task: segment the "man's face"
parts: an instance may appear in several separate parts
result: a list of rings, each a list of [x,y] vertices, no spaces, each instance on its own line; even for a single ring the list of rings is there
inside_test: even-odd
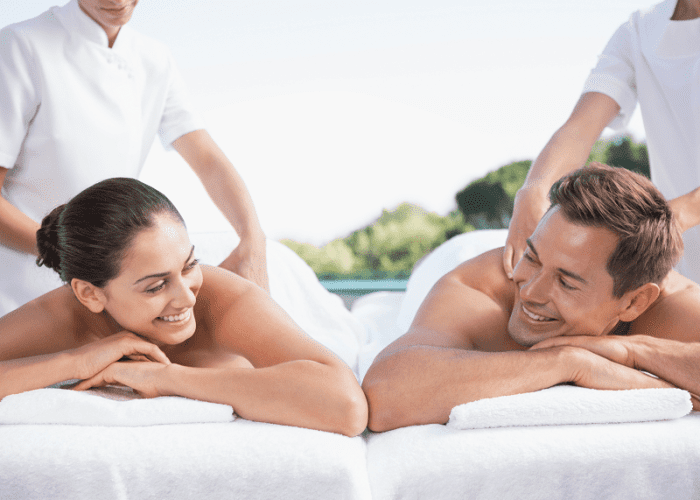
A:
[[[518,290],[508,326],[508,332],[515,341],[524,346],[531,346],[543,340],[557,336],[587,335],[598,336],[608,334],[619,321],[619,314],[623,311],[624,296],[618,299],[613,296],[613,281],[606,269],[608,259],[618,243],[618,238],[611,231],[601,228],[576,225],[568,221],[560,212],[559,207],[555,207],[543,217],[532,236],[528,241],[528,248],[514,270],[513,278]]]
[[[129,21],[139,0],[79,0],[79,4],[83,11],[96,22],[106,31],[118,29]]]

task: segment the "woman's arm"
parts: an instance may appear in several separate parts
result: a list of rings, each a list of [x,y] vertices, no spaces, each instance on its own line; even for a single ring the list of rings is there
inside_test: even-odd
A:
[[[41,388],[67,380],[89,378],[123,357],[145,358],[169,365],[169,360],[158,347],[128,332],[123,332],[97,340],[100,336],[90,335],[90,322],[80,315],[79,304],[72,305],[68,294],[72,294],[71,290],[59,288],[23,306],[0,319],[0,400],[8,395]]]
[[[350,368],[323,346],[306,335],[281,308],[260,288],[223,269],[203,266],[204,282],[195,307],[198,335],[209,335],[211,339],[212,360],[221,351],[244,356],[254,368],[243,368],[232,363],[212,363],[208,366],[157,366],[153,363],[116,363],[92,379],[78,385],[77,389],[113,383],[125,384],[146,396],[175,395],[230,405],[238,415],[251,420],[316,429],[354,436],[362,432],[367,425],[367,405],[365,396]]]

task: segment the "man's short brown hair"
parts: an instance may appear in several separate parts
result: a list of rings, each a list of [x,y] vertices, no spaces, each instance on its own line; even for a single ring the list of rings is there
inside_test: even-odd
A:
[[[549,196],[552,208],[558,205],[565,218],[575,224],[605,228],[616,234],[619,239],[617,246],[608,259],[606,269],[613,279],[613,295],[618,298],[628,291],[633,290],[647,283],[660,284],[678,261],[683,251],[683,243],[679,227],[667,202],[661,193],[646,177],[622,168],[617,168],[598,163],[592,163],[562,178],[552,186]]]

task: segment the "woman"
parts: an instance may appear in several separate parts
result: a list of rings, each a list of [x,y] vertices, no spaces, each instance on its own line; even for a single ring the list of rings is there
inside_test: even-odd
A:
[[[0,397],[43,387],[69,379],[80,379],[77,390],[109,384],[126,385],[145,397],[175,395],[231,405],[236,413],[246,419],[325,430],[355,436],[364,430],[367,420],[367,402],[351,370],[329,351],[306,335],[262,289],[228,271],[198,264],[180,213],[162,193],[132,178],[114,178],[95,184],[45,217],[37,234],[38,264],[54,269],[68,286],[55,289],[0,319]]]

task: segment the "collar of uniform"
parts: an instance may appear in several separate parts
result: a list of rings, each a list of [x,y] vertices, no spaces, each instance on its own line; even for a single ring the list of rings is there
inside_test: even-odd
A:
[[[85,13],[80,7],[77,0],[72,0],[62,7],[54,8],[54,14],[69,32],[74,36],[80,36],[107,49],[109,45],[107,35],[102,27]],[[129,31],[127,27],[123,25],[112,48],[114,51],[119,51],[120,47],[127,45],[123,39],[128,37]]]
[[[700,18],[686,21],[671,21],[678,0],[664,0],[664,1],[641,13],[640,25],[639,29],[642,45],[646,54],[662,59],[679,59],[694,56],[700,52],[700,31],[698,27],[700,23]]]

